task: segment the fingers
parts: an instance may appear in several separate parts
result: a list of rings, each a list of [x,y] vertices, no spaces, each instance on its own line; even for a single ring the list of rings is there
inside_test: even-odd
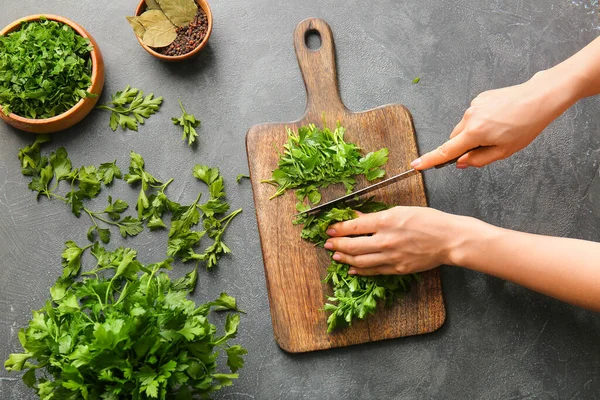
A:
[[[372,253],[376,253],[381,251],[381,244],[375,236],[361,236],[357,237],[346,237],[332,238],[328,239],[324,246],[327,250],[337,251],[351,255],[356,255]]]
[[[450,138],[454,138],[457,135],[462,132],[466,124],[466,120],[464,116],[458,124],[457,124],[453,130],[450,135]]]
[[[383,265],[389,262],[389,255],[385,255],[381,253],[374,253],[358,255],[355,256],[339,252],[333,254],[333,259],[338,262],[350,265],[359,268],[357,269],[370,268]]]
[[[476,167],[482,167],[507,157],[506,152],[501,148],[497,146],[490,146],[471,151],[458,159],[456,166],[462,169],[469,166]]]
[[[349,274],[354,275],[368,276],[383,275],[395,275],[399,274],[397,270],[394,266],[387,265],[377,266],[379,267],[361,269],[359,268],[350,268]]]
[[[462,135],[457,135],[446,142],[435,150],[425,154],[411,163],[412,167],[418,170],[424,170],[451,160],[460,156],[477,145],[469,135],[461,134]]]
[[[374,233],[377,227],[376,220],[377,216],[375,214],[361,214],[355,219],[337,223],[330,226],[326,232],[327,235],[332,236],[349,236],[364,235]]]

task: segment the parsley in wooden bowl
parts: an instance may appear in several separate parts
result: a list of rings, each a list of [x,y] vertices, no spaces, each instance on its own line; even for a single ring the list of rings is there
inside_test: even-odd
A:
[[[16,128],[33,133],[47,133],[56,132],[70,127],[83,119],[95,106],[104,84],[104,64],[98,45],[91,35],[82,27],[69,19],[54,15],[45,14],[27,16],[12,23],[0,31],[0,118]]]

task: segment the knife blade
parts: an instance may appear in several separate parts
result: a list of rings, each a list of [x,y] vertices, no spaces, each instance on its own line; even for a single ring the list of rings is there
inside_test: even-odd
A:
[[[413,168],[379,182],[361,189],[337,198],[296,214],[292,216],[295,217],[306,214],[311,214],[329,207],[337,203],[346,201],[384,187],[403,179],[418,173],[418,171]],[[439,169],[451,164],[456,163],[458,159],[469,152],[485,146],[479,146],[471,149],[457,157],[441,164],[434,166],[434,168]]]
[[[312,208],[293,215],[295,217],[305,214],[310,214],[324,209],[339,202],[343,202],[368,193],[375,190],[385,187],[400,180],[413,175],[418,172],[412,167],[411,169],[364,188],[345,195],[319,205]]]

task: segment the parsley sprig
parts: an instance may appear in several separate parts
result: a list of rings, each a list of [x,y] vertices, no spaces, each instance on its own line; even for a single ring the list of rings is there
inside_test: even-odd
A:
[[[183,130],[182,141],[187,139],[189,147],[195,142],[198,135],[195,129],[197,127],[200,125],[201,121],[197,119],[194,115],[188,114],[182,104],[181,100],[179,100],[179,104],[182,111],[183,112],[182,116],[178,118],[174,117],[172,118],[172,122],[176,125],[182,126]]]
[[[145,221],[150,229],[168,228],[163,219],[164,212],[171,212],[171,218],[168,238],[167,255],[180,258],[185,262],[192,260],[205,262],[208,269],[216,266],[221,256],[231,252],[230,248],[223,242],[223,237],[227,228],[234,217],[241,213],[242,209],[238,209],[225,216],[231,207],[225,200],[224,180],[218,169],[199,164],[194,166],[193,175],[208,186],[209,192],[209,200],[201,204],[202,193],[198,194],[197,198],[189,205],[182,205],[169,199],[164,191],[172,180],[164,184],[145,169],[145,160],[138,153],[130,152],[131,158],[129,172],[124,178],[130,184],[142,183],[136,207],[140,221]],[[213,240],[212,244],[204,249],[202,253],[198,253],[194,250],[205,236]],[[201,221],[203,230],[194,229]],[[155,193],[148,194],[152,189]]]
[[[183,261],[193,260],[206,262],[207,269],[216,266],[220,257],[231,252],[230,248],[223,242],[223,236],[230,223],[243,209],[238,209],[221,218],[230,208],[229,204],[223,200],[225,195],[223,178],[217,168],[211,168],[205,165],[198,164],[194,167],[193,175],[207,185],[209,189],[209,200],[203,204],[199,204],[200,196],[191,205],[182,208],[173,215],[169,238],[167,254],[181,257]],[[210,237],[214,242],[201,253],[196,253],[194,248],[204,235]],[[193,231],[191,228],[200,222],[200,215],[202,215],[202,231]]]
[[[69,240],[62,254],[63,274],[50,289],[50,299],[43,308],[34,312],[27,328],[21,329],[18,336],[24,352],[11,354],[4,364],[8,371],[27,371],[23,376],[23,381],[35,390],[42,399],[100,398],[107,399],[190,399],[197,395],[205,397],[231,383],[238,377],[237,370],[243,367],[246,348],[229,342],[236,337],[240,319],[235,298],[223,293],[215,300],[199,305],[188,299],[196,284],[197,274],[195,269],[183,277],[172,281],[165,271],[171,269],[171,259],[145,266],[136,259],[137,252],[129,248],[119,248],[110,252],[97,243],[82,247]],[[223,328],[223,334],[217,334],[217,326],[209,321],[210,310],[228,311]],[[82,273],[82,257],[87,249],[95,259],[94,267]],[[225,352],[230,373],[219,373],[219,349]]]
[[[111,111],[110,121],[109,123],[110,127],[114,132],[120,125],[124,130],[129,129],[136,131],[138,130],[138,123],[143,125],[145,120],[158,111],[163,101],[163,97],[154,97],[153,93],[144,96],[144,92],[136,88],[131,88],[128,84],[125,89],[117,92],[111,96],[111,102],[108,104],[97,106],[97,108]]]

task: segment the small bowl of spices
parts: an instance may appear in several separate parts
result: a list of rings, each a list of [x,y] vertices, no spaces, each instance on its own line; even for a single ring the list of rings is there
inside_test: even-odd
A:
[[[164,61],[179,61],[191,58],[199,53],[208,41],[212,30],[212,14],[208,3],[204,0],[141,0],[136,10],[135,17],[127,17],[141,46],[150,54]]]

